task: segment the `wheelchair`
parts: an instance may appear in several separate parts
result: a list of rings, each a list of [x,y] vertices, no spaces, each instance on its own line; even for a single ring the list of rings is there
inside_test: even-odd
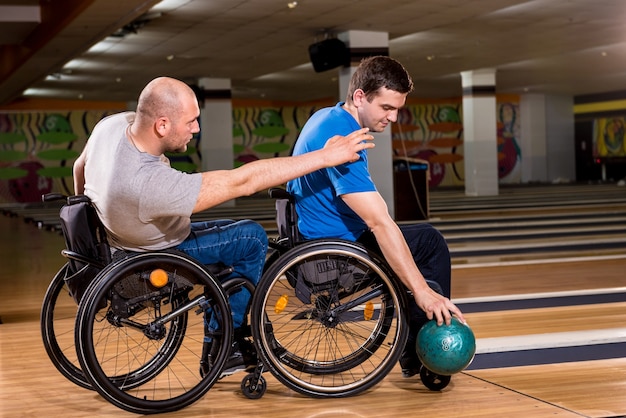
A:
[[[283,189],[270,189],[270,196],[276,200],[278,237],[271,240],[263,275],[255,289],[246,279],[222,280],[233,271],[224,265],[205,266],[185,254],[172,250],[141,253],[111,252],[104,229],[86,196],[70,196],[60,212],[66,247],[61,253],[69,260],[52,279],[44,298],[41,316],[41,330],[45,348],[55,367],[72,382],[82,387],[95,390],[110,403],[130,412],[148,414],[179,410],[201,398],[217,381],[230,353],[233,333],[228,296],[246,287],[251,295],[247,327],[259,359],[255,370],[242,379],[241,390],[250,400],[262,397],[267,387],[263,374],[267,370],[289,389],[311,397],[345,397],[360,394],[380,382],[397,363],[408,334],[407,292],[381,257],[357,243],[341,240],[300,240],[293,200]],[[211,340],[211,368],[201,367],[207,356],[205,342]],[[44,200],[65,198],[59,195],[45,195]],[[207,327],[211,319],[218,327]],[[435,384],[439,377],[428,377]],[[443,388],[425,384],[434,390]]]
[[[260,368],[267,367],[277,380],[296,392],[313,397],[345,397],[357,395],[371,388],[382,380],[396,364],[405,345],[408,332],[408,297],[412,297],[381,256],[358,243],[336,239],[303,241],[298,232],[294,198],[283,189],[273,188],[268,192],[276,201],[278,237],[269,243],[275,252],[269,256],[265,272],[253,295],[250,314],[252,335],[261,361]],[[420,373],[421,382],[430,390],[437,391],[447,387],[451,376],[441,376],[422,366]],[[258,369],[242,381],[242,388],[255,387],[259,374]],[[442,293],[438,283],[428,282],[430,286]]]
[[[276,200],[278,237],[269,243],[274,252],[269,255],[265,271],[253,295],[250,312],[250,325],[260,362],[259,368],[242,380],[242,389],[256,386],[261,369],[267,368],[277,380],[296,392],[312,397],[345,397],[357,395],[379,383],[397,363],[407,337],[406,293],[388,266],[379,256],[356,243],[343,240],[324,240],[302,241],[299,235],[293,198],[283,189],[272,188],[269,195]]]
[[[110,252],[104,229],[86,196],[70,196],[60,211],[66,247],[61,253],[69,260],[53,278],[44,298],[41,314],[41,330],[45,348],[53,364],[69,380],[82,387],[95,390],[108,401],[124,410],[140,414],[148,414],[178,410],[194,402],[204,395],[218,379],[230,352],[232,333],[232,324],[228,295],[246,286],[244,279],[231,279],[221,284],[220,279],[231,272],[227,265],[204,266],[185,254],[170,250],[142,253]],[[212,341],[212,367],[200,373],[199,367],[204,358],[203,347],[208,338]],[[210,331],[206,325],[210,317],[217,323],[217,331]],[[65,198],[59,195],[45,195],[44,201]]]

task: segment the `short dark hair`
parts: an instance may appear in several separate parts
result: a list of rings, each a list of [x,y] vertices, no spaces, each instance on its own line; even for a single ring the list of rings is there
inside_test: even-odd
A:
[[[352,76],[349,84],[346,101],[351,101],[354,93],[357,89],[363,90],[369,102],[376,96],[381,87],[401,93],[410,93],[413,89],[413,82],[408,72],[401,63],[394,59],[387,56],[374,56],[363,59]]]

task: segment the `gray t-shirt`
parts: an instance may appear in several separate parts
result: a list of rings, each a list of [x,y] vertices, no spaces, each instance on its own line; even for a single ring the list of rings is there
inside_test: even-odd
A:
[[[112,247],[136,251],[148,251],[169,248],[181,243],[190,233],[190,217],[201,187],[201,173],[192,174],[184,173],[172,168],[166,156],[155,156],[139,151],[127,137],[127,128],[134,119],[135,112],[124,112],[104,118],[96,125],[86,145],[85,176],[85,194],[92,200],[103,223],[107,229]]]

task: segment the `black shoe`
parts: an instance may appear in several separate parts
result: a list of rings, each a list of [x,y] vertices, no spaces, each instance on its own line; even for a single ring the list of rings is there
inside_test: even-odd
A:
[[[220,377],[222,379],[240,371],[253,372],[257,364],[257,359],[253,344],[247,340],[243,339],[242,340],[233,342],[231,349],[231,353],[229,357],[226,361]]]
[[[204,341],[203,344],[202,356],[201,356],[199,372],[201,377],[204,378],[209,372],[213,366],[213,359],[216,353],[213,353],[212,350],[213,345],[212,342],[208,342]]]
[[[420,371],[422,364],[417,355],[413,350],[408,350],[406,348],[403,352],[399,361],[402,369],[402,376],[405,378],[410,378],[420,373]]]
[[[234,342],[231,348],[230,356],[226,361],[220,377],[220,379],[231,375],[239,371],[253,371],[256,366],[256,357],[255,353],[247,354],[247,350],[244,350],[245,354],[240,349],[239,343]],[[214,365],[213,360],[217,354],[212,349],[212,342],[205,342],[203,346],[203,353],[200,362],[200,366],[199,370],[200,376],[204,378],[209,372]]]
[[[402,374],[403,378],[410,378],[420,373],[421,368],[421,364],[417,365],[416,363],[415,365],[409,366],[406,367],[402,366]]]
[[[402,371],[402,377],[405,378],[410,378],[420,373],[420,369],[418,368],[403,368]]]
[[[428,320],[424,312],[414,303],[410,311],[411,319],[409,323],[409,334],[404,348],[399,361],[402,369],[402,376],[405,378],[410,378],[420,373],[422,364],[416,352],[416,342],[418,333],[421,328]]]

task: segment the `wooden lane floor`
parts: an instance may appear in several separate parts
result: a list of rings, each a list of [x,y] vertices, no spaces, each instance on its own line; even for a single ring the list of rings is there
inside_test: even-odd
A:
[[[617,416],[624,412],[618,408],[623,390],[626,361],[616,360],[512,368],[469,371],[454,376],[450,385],[442,392],[430,392],[416,379],[403,379],[397,367],[375,388],[355,398],[339,399],[312,399],[292,393],[267,373],[268,389],[262,400],[249,400],[240,393],[240,375],[234,375],[219,382],[199,401],[181,411],[163,415],[170,417],[329,417],[338,416],[361,417],[382,416],[413,417],[417,411],[428,416],[469,417],[572,417],[581,416],[600,417]],[[39,340],[37,324],[32,321],[25,323],[8,323],[0,326],[0,336],[2,343],[1,405],[2,417],[28,417],[40,415],[74,417],[94,416],[105,417],[133,416],[109,404],[93,392],[76,387],[61,377],[49,363]]]
[[[403,379],[397,367],[375,388],[357,397],[341,399],[313,399],[293,393],[267,374],[268,390],[260,400],[248,400],[240,392],[240,376],[236,374],[220,381],[199,401],[180,411],[161,415],[165,417],[269,417],[283,418],[302,417],[401,417],[427,416],[438,417],[508,417],[514,418],[547,417],[616,416],[619,411],[611,407],[610,402],[624,392],[617,378],[606,378],[608,373],[616,374],[625,372],[626,362],[613,361],[609,363],[594,362],[553,367],[549,366],[511,369],[506,373],[488,370],[465,372],[454,376],[449,386],[441,392],[428,391],[417,379]],[[0,382],[2,403],[0,410],[3,417],[62,416],[68,418],[91,416],[96,417],[131,417],[136,415],[125,412],[106,402],[94,392],[77,387],[60,376],[50,365],[36,336],[38,327],[31,323],[21,325],[5,323],[0,331],[3,346],[2,375]],[[11,357],[5,353],[8,349],[14,353]]]
[[[626,415],[626,362],[623,354],[604,359],[579,361],[559,359],[550,364],[539,364],[535,356],[525,357],[525,366],[515,365],[515,354],[536,350],[540,357],[550,357],[544,349],[558,339],[593,336],[596,331],[605,334],[619,334],[623,328],[625,311],[623,289],[626,285],[624,251],[580,251],[564,253],[453,258],[453,300],[462,306],[478,338],[479,348],[486,354],[491,350],[514,358],[496,359],[481,365],[482,358],[490,359],[488,355],[479,354],[469,370],[453,377],[451,384],[441,392],[430,392],[416,379],[403,379],[397,367],[374,389],[353,399],[311,399],[294,394],[268,374],[268,391],[262,399],[253,401],[244,397],[239,388],[241,376],[237,374],[221,381],[199,402],[181,411],[165,415],[179,417],[214,416],[333,417],[412,416],[493,417],[564,416],[613,417]],[[13,417],[41,415],[74,417],[93,416],[132,416],[109,404],[93,392],[76,387],[58,373],[45,354],[39,331],[39,308],[48,282],[64,261],[59,252],[63,245],[60,235],[35,228],[17,218],[0,217],[0,299],[0,317],[4,322],[0,327],[0,416]],[[609,345],[621,347],[619,340]]]
[[[533,398],[567,411],[574,411],[582,416],[595,417],[614,417],[626,415],[626,399],[622,394],[626,387],[626,282],[626,254],[603,256],[580,256],[569,258],[537,259],[455,265],[453,269],[453,300],[464,310],[469,323],[477,336],[477,356],[465,374]],[[539,411],[528,416],[550,416]]]
[[[614,205],[626,203],[626,187],[620,187],[613,183],[601,184],[579,184],[521,185],[500,185],[497,195],[485,196],[467,196],[462,188],[440,188],[430,192],[430,211],[433,216],[449,217],[454,214],[465,216],[469,213],[475,212],[480,213],[488,212],[495,213],[499,211],[503,213],[509,213],[519,210],[543,210],[547,208],[556,206],[566,208],[570,211],[584,210],[591,206],[610,207]]]
[[[568,417],[617,415],[608,401],[616,398],[616,391],[609,392],[610,385],[616,386],[616,379],[597,378],[606,373],[622,373],[626,364],[612,363],[581,364],[579,368],[572,365],[570,373],[565,374],[562,369],[523,368],[503,374],[482,375],[490,370],[462,373],[454,376],[449,386],[441,392],[428,391],[417,379],[403,379],[397,367],[375,388],[357,397],[341,399],[313,399],[293,393],[267,374],[268,390],[260,400],[248,400],[240,392],[240,376],[236,374],[220,381],[199,401],[180,411],[161,415],[168,417],[272,417],[282,418],[303,417],[413,417],[417,414],[436,417]],[[106,402],[94,392],[77,387],[61,377],[49,363],[37,338],[37,326],[31,322],[27,324],[3,324],[0,330],[2,340],[1,415],[6,417],[61,416],[68,418],[91,416],[96,417],[130,417],[134,416]],[[573,395],[570,388],[581,389],[589,401],[585,402]],[[589,387],[581,384],[577,376],[588,379]],[[602,415],[597,413],[599,403],[604,406]],[[506,380],[518,375],[520,381]]]
[[[260,400],[249,400],[242,395],[240,389],[240,376],[236,374],[220,381],[198,402],[180,411],[162,415],[169,417],[274,417],[280,418],[303,417],[414,417],[417,412],[422,416],[444,417],[616,417],[624,414],[623,399],[626,370],[626,359],[609,360],[497,369],[471,370],[455,375],[447,388],[440,392],[429,391],[416,379],[403,379],[397,367],[375,388],[356,397],[341,399],[314,399],[295,394],[266,373],[268,390]],[[66,380],[51,366],[38,339],[38,327],[32,321],[25,324],[5,324],[0,327],[0,336],[2,343],[2,371],[0,380],[1,416],[6,417],[63,416],[68,418],[89,416],[106,417],[130,417],[134,415],[118,409],[105,401],[94,392],[77,387]]]

